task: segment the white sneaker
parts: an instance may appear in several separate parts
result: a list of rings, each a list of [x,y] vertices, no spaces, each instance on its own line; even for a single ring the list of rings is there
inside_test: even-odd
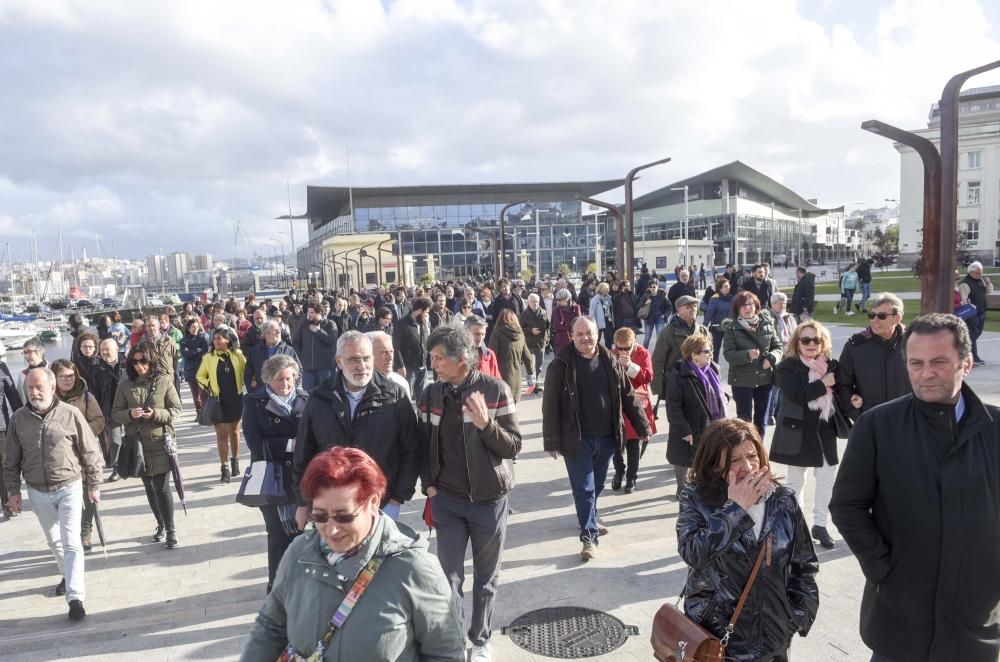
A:
[[[850,310],[846,312],[846,316],[851,316],[855,315],[855,312]]]
[[[470,662],[490,662],[491,658],[489,643],[489,642],[481,646],[473,646],[470,658]]]

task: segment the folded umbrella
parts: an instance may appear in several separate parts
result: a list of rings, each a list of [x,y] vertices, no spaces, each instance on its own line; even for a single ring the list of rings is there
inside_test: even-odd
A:
[[[425,506],[423,511],[422,518],[429,528],[429,533],[433,531],[434,525],[431,502],[431,497],[428,497],[425,502]]]
[[[177,458],[177,453],[176,444],[171,435],[164,436],[164,447],[169,459],[174,485],[185,514],[187,515],[183,482]]]
[[[105,559],[107,559],[108,555],[106,547],[106,539],[99,507],[99,503],[93,503],[94,524],[97,531],[100,544],[102,548]]]

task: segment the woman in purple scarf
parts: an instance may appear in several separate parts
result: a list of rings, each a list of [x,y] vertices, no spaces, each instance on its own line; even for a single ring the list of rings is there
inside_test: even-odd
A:
[[[676,362],[666,377],[666,407],[669,425],[667,459],[673,465],[676,478],[677,496],[685,486],[687,473],[691,465],[700,435],[710,423],[726,417],[726,402],[729,396],[724,393],[719,377],[719,367],[713,360],[712,339],[699,335],[691,335],[681,346],[682,360]]]

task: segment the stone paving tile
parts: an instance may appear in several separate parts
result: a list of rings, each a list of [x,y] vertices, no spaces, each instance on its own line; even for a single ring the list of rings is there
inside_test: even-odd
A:
[[[189,514],[178,508],[177,521],[181,547],[171,552],[149,540],[155,525],[139,481],[121,481],[104,486],[102,510],[109,539],[107,560],[98,547],[87,558],[88,619],[76,626],[67,620],[65,600],[51,596],[59,578],[33,514],[0,523],[0,653],[2,661],[115,659],[149,661],[236,660],[265,593],[266,551],[263,525],[258,511],[234,503],[237,484],[219,485],[214,439],[211,433],[192,424],[190,412],[185,412],[178,427]],[[542,453],[540,397],[528,397],[518,410],[526,443],[516,466],[518,485],[510,498],[512,507],[492,641],[495,661],[541,661],[549,658],[528,654],[499,630],[527,611],[547,606],[574,605],[604,610],[641,631],[617,650],[596,660],[650,660],[649,629],[653,615],[662,602],[675,600],[687,572],[676,551],[677,503],[668,498],[674,491],[672,471],[665,461],[665,435],[655,437],[642,461],[638,491],[630,495],[606,491],[600,499],[601,517],[610,530],[593,562],[581,563],[571,496],[563,464]],[[836,550],[820,553],[820,616],[808,637],[793,640],[796,661],[864,660],[867,650],[858,636],[858,613],[863,577],[848,549],[842,543]],[[975,369],[969,381],[987,401],[1000,402],[1000,334],[987,334],[980,341],[988,367]],[[402,520],[423,534],[422,499],[404,506]],[[837,348],[854,329],[832,326]],[[466,595],[471,593],[471,556],[467,561]]]

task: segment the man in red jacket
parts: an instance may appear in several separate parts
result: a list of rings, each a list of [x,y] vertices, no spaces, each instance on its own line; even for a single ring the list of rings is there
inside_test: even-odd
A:
[[[472,336],[475,345],[478,347],[480,355],[480,362],[478,368],[481,373],[498,379],[502,379],[499,370],[497,357],[494,351],[486,346],[485,340],[487,333],[488,324],[485,319],[477,315],[472,315],[465,320],[465,327]]]

